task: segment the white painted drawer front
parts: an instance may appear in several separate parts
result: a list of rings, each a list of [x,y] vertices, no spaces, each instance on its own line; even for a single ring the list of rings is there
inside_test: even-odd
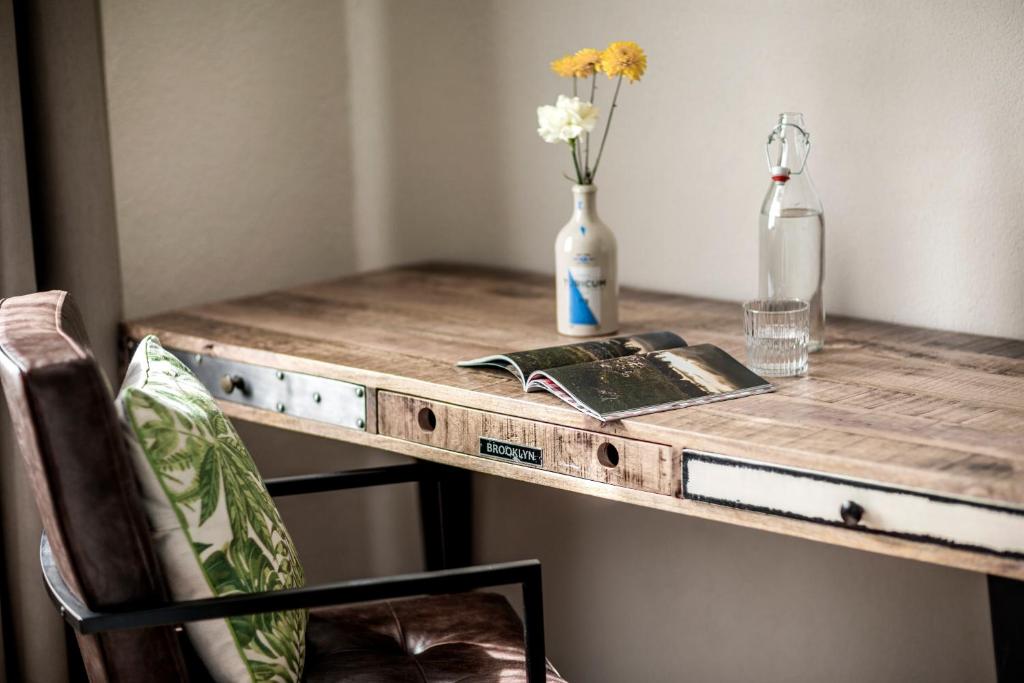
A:
[[[780,467],[749,460],[687,450],[683,454],[683,498],[839,526],[846,526],[863,531],[1014,557],[1024,557],[1024,511],[913,491],[902,490],[873,483],[827,475],[812,471]],[[844,523],[840,510],[849,500],[863,508],[859,523]]]

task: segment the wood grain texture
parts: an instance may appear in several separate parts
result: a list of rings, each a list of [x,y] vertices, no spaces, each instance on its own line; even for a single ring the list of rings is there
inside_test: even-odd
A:
[[[671,447],[675,457],[685,447],[870,480],[885,484],[1024,508],[1024,342],[924,329],[830,316],[825,351],[813,355],[807,377],[777,380],[777,393],[644,416],[603,425],[546,394],[525,394],[518,382],[502,371],[454,368],[454,362],[487,354],[568,342],[555,332],[553,284],[549,276],[436,264],[392,269],[163,314],[126,324],[126,333],[135,339],[153,332],[166,346],[359,383],[371,389],[399,393],[457,406]],[[627,289],[621,295],[621,334],[669,328],[693,343],[711,342],[744,360],[741,309],[734,303]],[[440,460],[473,469],[593,493],[592,486],[610,486],[631,502],[792,533],[802,524],[748,519],[759,515],[738,511],[709,513],[675,497],[591,482],[546,471],[523,474],[524,467],[452,453]],[[852,533],[860,542],[844,544],[1024,578],[1018,563],[986,558],[964,564],[962,552],[943,549],[904,548],[909,542],[874,538],[843,530],[822,529],[795,534],[833,542]],[[291,427],[410,454],[396,439],[379,435],[339,433],[305,423]],[[261,413],[246,417],[274,425],[288,419]]]
[[[390,392],[380,392],[378,398],[379,432],[383,435],[424,444],[473,456],[479,456],[480,437],[541,449],[543,453],[542,469],[614,485],[668,495],[677,495],[680,485],[679,458],[673,458],[672,449],[665,444],[657,444],[482,411]],[[431,429],[422,426],[419,416],[422,410],[430,410],[435,418],[435,426]],[[608,446],[614,448],[615,462],[601,463],[600,448]]]

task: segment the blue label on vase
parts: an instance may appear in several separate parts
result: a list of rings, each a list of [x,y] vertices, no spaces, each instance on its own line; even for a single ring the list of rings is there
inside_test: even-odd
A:
[[[570,324],[577,325],[598,326],[601,309],[601,297],[606,281],[602,276],[601,269],[597,267],[577,267],[569,267],[567,276],[568,296],[568,315]]]

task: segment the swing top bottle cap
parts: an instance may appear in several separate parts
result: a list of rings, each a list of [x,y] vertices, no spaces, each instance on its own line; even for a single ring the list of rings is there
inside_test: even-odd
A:
[[[771,176],[773,181],[785,182],[789,179],[791,171],[788,167],[782,166],[773,166],[771,169]]]

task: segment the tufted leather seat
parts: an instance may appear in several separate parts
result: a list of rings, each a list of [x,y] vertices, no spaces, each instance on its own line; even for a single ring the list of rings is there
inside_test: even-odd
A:
[[[521,621],[505,598],[495,593],[476,592],[369,603],[354,606],[322,608],[311,611],[308,629],[305,680],[314,683],[342,681],[363,682],[398,681],[413,683],[447,683],[526,682]],[[565,683],[549,663],[547,680],[551,683]]]

